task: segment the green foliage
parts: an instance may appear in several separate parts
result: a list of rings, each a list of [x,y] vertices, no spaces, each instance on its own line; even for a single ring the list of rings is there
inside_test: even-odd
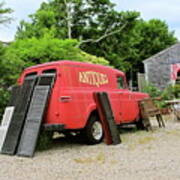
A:
[[[9,92],[7,91],[8,90],[2,87],[0,87],[0,123],[2,118],[2,117],[4,110],[4,109],[8,102],[9,96]]]
[[[135,30],[139,37],[138,36],[139,41],[135,48],[137,49],[138,56],[136,57],[134,62],[133,65],[133,69],[134,67],[136,72],[137,71],[143,72],[143,68],[142,61],[163,50],[176,43],[177,42],[177,38],[174,37],[174,32],[169,31],[169,29],[168,25],[164,21],[157,19],[152,19],[148,21],[146,21],[142,20],[138,21],[136,25]]]
[[[174,99],[179,98],[180,98],[180,85],[176,85],[174,86],[170,85],[167,87],[162,91],[157,88],[151,84],[148,84],[144,87],[143,92],[149,93],[148,94],[153,98],[157,98],[157,97],[161,100],[157,100],[156,103],[160,108],[167,107],[167,103],[165,101]]]
[[[88,38],[97,39],[102,36],[107,29],[110,29],[110,32],[114,32],[119,29],[121,29],[123,25],[125,27],[118,33],[116,33],[110,36],[108,36],[104,39],[96,43],[92,42],[84,44],[81,45],[81,48],[87,52],[95,55],[104,57],[109,60],[110,64],[121,70],[128,72],[132,67],[133,60],[134,56],[137,56],[136,50],[135,46],[138,42],[139,41],[134,31],[135,25],[139,17],[139,13],[134,11],[130,12],[131,11],[123,12],[118,12],[112,11],[107,14],[106,18],[102,19],[101,20],[101,27],[99,31],[93,34],[91,32],[94,27],[90,27],[89,29],[89,33]]]
[[[98,64],[108,65],[108,60],[107,62],[104,58],[98,57],[93,56],[82,51],[78,48],[76,46],[78,42],[75,40],[62,40],[53,38],[49,35],[46,35],[46,36],[40,39],[34,38],[27,39],[21,40],[21,39],[16,41],[10,45],[7,49],[5,54],[4,59],[2,62],[6,72],[10,72],[6,78],[6,82],[13,83],[18,77],[20,72],[25,68],[34,65],[47,62],[61,60],[69,60],[85,62],[93,63]]]
[[[140,14],[137,12],[132,11],[124,12],[118,12],[113,9],[114,5],[108,0],[67,0],[67,5],[72,9],[70,13],[70,18],[67,17],[66,6],[64,1],[58,0],[53,0],[47,3],[42,3],[40,9],[34,14],[30,16],[32,22],[29,23],[22,21],[18,29],[16,36],[19,39],[34,37],[40,38],[44,36],[47,31],[53,32],[53,36],[56,38],[64,39],[68,38],[68,19],[71,24],[72,38],[81,40],[80,41],[89,39],[96,40],[105,35],[121,29],[123,30],[115,34],[102,39],[98,42],[94,42],[84,43],[80,45],[81,49],[88,53],[93,54],[99,57],[104,57],[109,60],[110,64],[122,70],[126,71],[130,70],[132,66],[130,60],[132,58],[132,54],[137,56],[136,49],[133,49],[138,39],[133,31]]]
[[[174,87],[173,91],[175,98],[180,98],[180,84],[176,84]]]
[[[4,2],[0,2],[0,24],[10,23],[12,19],[12,18],[7,16],[7,14],[10,14],[14,11],[12,9],[8,8],[4,8],[3,5],[4,7]]]
[[[44,35],[44,30],[50,30],[55,29],[55,38],[66,39],[68,38],[68,30],[67,26],[69,20],[71,24],[72,34],[72,38],[78,39],[81,37],[85,36],[87,31],[90,32],[88,28],[89,27],[93,26],[93,31],[90,33],[96,33],[98,27],[101,19],[112,9],[113,5],[109,0],[66,0],[66,5],[64,0],[51,0],[51,1],[42,3],[40,9],[37,10],[35,14],[28,16],[31,18],[32,22],[29,23],[22,21],[20,26],[19,26],[17,34],[17,38],[29,38],[35,36],[39,38]],[[67,12],[67,6],[70,13],[69,18]]]
[[[165,88],[162,92],[161,96],[163,100],[171,100],[175,98],[175,87],[171,85],[169,85],[169,86]]]
[[[5,52],[5,48],[3,47],[1,43],[0,44],[0,72],[1,76],[0,83],[0,120],[1,122],[3,112],[4,110],[4,108],[7,103],[9,96],[9,92],[8,92],[6,87],[7,87],[4,79],[3,78],[5,74],[4,73],[4,69],[2,65],[3,56]]]
[[[102,57],[97,57],[89,54],[85,52],[81,51],[80,53],[81,59],[80,57],[81,61],[88,62],[95,64],[108,65],[109,65],[109,62]]]
[[[135,78],[137,72],[143,72],[143,65],[142,61],[147,58],[176,43],[177,39],[174,37],[174,33],[169,31],[167,24],[163,21],[157,19],[153,19],[149,21],[145,21],[140,18],[140,13],[135,11],[118,12],[114,8],[115,5],[110,2],[110,0],[66,0],[66,2],[61,0],[52,0],[46,3],[42,3],[40,9],[37,10],[35,14],[29,16],[33,22],[26,22],[22,21],[16,35],[17,39],[22,39],[35,37],[42,38],[47,32],[51,32],[52,36],[56,38],[63,39],[69,38],[68,33],[68,26],[71,30],[71,34],[72,38],[77,39],[82,42],[85,40],[92,40],[85,43],[81,43],[80,48],[84,51],[99,57],[103,57],[108,60],[111,65],[130,74],[130,71]],[[67,11],[67,10],[69,10],[69,17]]]
[[[160,96],[162,92],[161,91],[161,90],[149,83],[146,83],[146,84],[142,91],[149,94],[151,98],[152,96],[152,98],[159,97]]]
[[[157,103],[160,108],[163,108],[168,106],[168,105],[165,101],[174,99],[175,97],[174,91],[174,87],[171,85],[170,85],[164,89],[161,93],[161,97],[160,95],[161,99],[162,100],[157,102]]]

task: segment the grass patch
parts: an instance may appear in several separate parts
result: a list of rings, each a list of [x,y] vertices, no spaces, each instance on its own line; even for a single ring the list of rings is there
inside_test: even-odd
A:
[[[141,145],[149,144],[151,142],[156,140],[156,138],[154,137],[152,132],[142,131],[136,131],[136,133],[130,133],[132,132],[125,133],[121,135],[122,142],[127,145],[129,150],[135,150],[136,148],[137,147]]]
[[[77,158],[73,160],[77,163],[85,164],[88,163],[104,163],[105,161],[105,154],[103,153],[99,153],[97,156],[93,157],[81,158]]]
[[[170,135],[180,136],[180,130],[176,130],[178,129],[175,130],[167,131],[167,134]]]
[[[151,132],[143,131],[137,131],[132,133],[130,132],[131,133],[121,134],[120,135],[123,143],[127,143],[129,142],[132,143],[130,142],[135,141],[138,139],[136,138],[147,137],[147,133],[148,135],[152,133]]]
[[[152,136],[145,136],[147,137],[143,137],[139,139],[138,140],[138,144],[147,144],[151,142],[152,141],[156,140],[156,138]]]
[[[140,138],[136,137],[132,137],[135,138],[130,140],[132,141],[127,143],[129,151],[130,150],[135,150],[136,148],[137,147],[141,145],[149,144],[151,142],[156,140],[156,138],[152,136],[147,136],[143,137],[138,137]]]

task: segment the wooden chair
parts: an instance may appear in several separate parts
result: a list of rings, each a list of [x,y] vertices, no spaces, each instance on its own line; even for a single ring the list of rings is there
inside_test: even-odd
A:
[[[143,121],[146,121],[143,123],[147,124],[147,120],[149,123],[150,125],[150,121],[149,118],[152,117],[156,117],[159,127],[165,127],[165,124],[162,117],[161,111],[155,104],[152,98],[148,98],[144,99],[139,102],[141,113],[141,114]]]

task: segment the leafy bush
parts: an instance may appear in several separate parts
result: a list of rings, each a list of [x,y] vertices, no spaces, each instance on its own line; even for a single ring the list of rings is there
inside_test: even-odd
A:
[[[6,89],[2,88],[0,88],[0,121],[1,123],[3,112],[4,112],[4,108],[7,104],[9,97],[9,93]]]
[[[173,91],[174,95],[176,98],[180,98],[180,84],[176,84],[174,87]]]
[[[5,67],[5,71],[8,72],[12,72],[7,74],[6,78],[6,82],[10,82],[11,83],[15,82],[15,81],[19,75],[19,73],[25,68],[34,65],[47,62],[61,60],[71,60],[76,61],[87,62],[97,64],[109,65],[108,61],[103,58],[90,55],[90,54],[84,52],[75,46],[79,43],[75,40],[63,40],[52,38],[50,34],[49,36],[48,33],[46,36],[40,39],[34,38],[26,39],[22,40],[18,40],[11,44],[6,50],[4,58],[2,62],[2,66]]]
[[[163,90],[161,95],[162,99],[166,100],[170,100],[175,98],[175,88],[174,90],[175,87],[171,85],[170,85]]]
[[[154,98],[155,97],[159,97],[161,94],[161,90],[149,83],[146,83],[145,87],[143,88],[143,92],[147,93],[151,96],[150,97]]]
[[[160,99],[160,101],[155,101],[158,106],[158,107],[162,108],[167,107],[167,103],[165,101],[174,99],[179,98],[180,98],[180,85],[176,85],[174,86],[170,85],[167,87],[162,91],[151,84],[148,84],[144,87],[143,92],[149,93],[147,94],[151,95],[149,96],[153,98],[159,97]]]

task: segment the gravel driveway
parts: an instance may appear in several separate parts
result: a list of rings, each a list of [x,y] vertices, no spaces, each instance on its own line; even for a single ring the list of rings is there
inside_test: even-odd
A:
[[[0,155],[0,180],[86,180],[121,180],[131,179],[159,180],[159,179],[166,180],[166,179],[173,180],[180,180],[180,122],[175,122],[169,117],[166,123],[166,129],[158,129],[154,120],[154,132],[137,131],[131,130],[124,132],[121,136],[123,143],[115,146],[108,146],[103,143],[93,146],[78,144],[78,142],[67,142],[64,138],[58,139],[58,143],[56,142],[51,149],[41,152],[36,152],[35,157],[33,158],[24,158],[13,156]]]

